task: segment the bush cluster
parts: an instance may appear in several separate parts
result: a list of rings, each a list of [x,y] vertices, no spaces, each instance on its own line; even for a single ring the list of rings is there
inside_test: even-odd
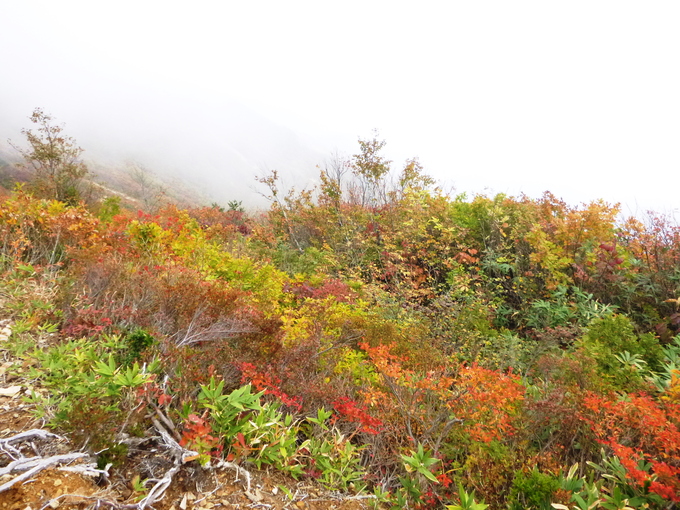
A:
[[[273,202],[267,214],[249,218],[239,207],[183,210],[171,205],[152,214],[103,208],[99,218],[85,206],[38,198],[20,190],[0,202],[0,259],[3,273],[3,313],[14,317],[14,351],[35,361],[31,376],[47,390],[31,397],[42,417],[96,450],[109,447],[122,462],[126,453],[114,449],[118,435],[148,427],[146,409],[160,406],[181,426],[183,443],[203,464],[218,456],[260,467],[270,466],[295,477],[312,477],[331,489],[372,491],[378,500],[396,507],[501,508],[620,508],[637,505],[663,509],[680,500],[680,321],[677,310],[680,280],[680,229],[664,218],[617,221],[618,208],[599,202],[572,208],[548,193],[538,200],[501,196],[449,197],[437,189],[414,160],[392,181],[379,144],[363,141],[360,154],[335,169],[324,169],[317,193],[282,193],[275,175],[263,179]],[[33,348],[46,329],[57,334],[48,347]]]

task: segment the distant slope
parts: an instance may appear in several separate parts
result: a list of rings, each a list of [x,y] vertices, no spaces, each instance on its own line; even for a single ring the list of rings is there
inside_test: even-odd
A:
[[[278,170],[284,183],[302,186],[317,176],[316,165],[321,164],[330,152],[329,148],[320,146],[292,130],[274,122],[239,104],[225,101],[221,104],[207,103],[195,98],[179,98],[148,91],[136,94],[132,100],[128,94],[125,101],[117,100],[114,91],[95,91],[72,109],[48,104],[37,104],[53,115],[58,123],[65,123],[65,132],[76,139],[84,151],[83,158],[111,184],[121,180],[114,175],[133,165],[143,167],[155,174],[165,187],[191,188],[193,197],[223,203],[232,200],[242,200],[246,206],[264,206],[265,202],[256,191],[255,177],[273,169]],[[0,135],[4,142],[8,136],[14,143],[23,144],[23,136],[15,126],[30,127],[28,119],[29,111],[23,112],[25,121],[16,118],[17,112],[0,119]],[[8,145],[0,143],[7,150]]]

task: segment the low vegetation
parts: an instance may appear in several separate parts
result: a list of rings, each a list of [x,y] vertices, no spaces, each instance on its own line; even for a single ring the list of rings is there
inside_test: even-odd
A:
[[[275,172],[260,179],[272,207],[259,215],[247,215],[238,204],[180,209],[172,204],[146,212],[79,202],[72,186],[66,196],[43,196],[36,190],[17,190],[0,202],[0,305],[13,330],[7,348],[24,361],[21,375],[36,386],[28,400],[44,423],[98,456],[99,468],[118,469],[127,462],[126,436],[144,437],[161,414],[182,448],[193,453],[182,461],[207,466],[224,460],[246,469],[272,469],[296,479],[313,479],[329,490],[364,494],[383,508],[515,509],[672,508],[680,499],[680,227],[663,216],[621,219],[617,207],[601,202],[572,207],[548,193],[539,199],[504,196],[450,196],[441,192],[414,159],[396,175],[381,154],[383,141],[360,140],[359,154],[347,161],[336,161],[321,171],[319,188],[300,192],[281,190]],[[135,487],[148,490],[143,479]]]

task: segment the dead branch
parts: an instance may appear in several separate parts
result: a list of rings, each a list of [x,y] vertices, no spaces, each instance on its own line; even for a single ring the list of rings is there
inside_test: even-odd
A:
[[[18,483],[26,480],[46,468],[58,463],[71,462],[77,459],[88,456],[84,453],[70,453],[72,454],[57,455],[45,458],[27,458],[14,461],[4,468],[0,469],[0,476],[26,470],[23,474],[14,478],[0,487],[0,493],[8,490]]]
[[[210,341],[226,338],[235,338],[244,335],[255,333],[258,331],[249,321],[243,319],[233,318],[223,318],[216,322],[206,327],[202,328],[196,325],[204,310],[198,309],[195,314],[186,330],[177,332],[172,338],[173,338],[177,346],[185,346],[194,344],[199,342]]]
[[[138,509],[138,504],[123,504],[103,499],[97,496],[89,496],[77,494],[64,494],[49,500],[46,504],[42,506],[40,510],[45,510],[49,507],[53,507],[53,502],[57,502],[62,499],[76,499],[93,501],[94,508],[109,507],[115,510],[131,509]]]
[[[180,468],[181,464],[176,464],[166,472],[162,479],[158,480],[153,480],[157,482],[149,491],[147,495],[138,503],[137,507],[142,510],[163,498],[165,492],[172,482],[173,477]]]
[[[131,437],[126,434],[123,434],[118,436],[117,440],[119,444],[124,444],[130,447],[138,447],[143,444],[151,441],[155,438],[151,437]]]
[[[157,483],[149,490],[147,495],[136,505],[141,510],[160,500],[164,496],[165,492],[172,482],[173,477],[180,469],[186,458],[198,455],[198,453],[181,447],[154,416],[152,423],[159,433],[162,439],[164,446],[169,449],[174,458],[174,466],[167,471],[161,479],[151,480]]]
[[[176,428],[172,422],[162,411],[156,404],[152,402],[155,409],[155,412],[159,419],[167,426],[169,430],[173,435],[176,440],[180,439],[179,433],[177,432]]]
[[[226,461],[220,461],[216,466],[216,468],[225,468],[235,470],[237,475],[236,480],[237,482],[239,474],[243,474],[246,479],[247,487],[247,493],[250,493],[251,489],[251,475],[248,471],[234,463]]]
[[[46,431],[41,429],[32,429],[27,431],[26,431],[7,438],[0,439],[0,448],[2,448],[13,443],[19,442],[36,438],[41,439],[48,439],[50,438],[63,439],[62,437],[52,433]]]
[[[106,465],[105,469],[98,469],[96,463],[89,463],[87,464],[81,464],[74,466],[69,466],[58,468],[59,472],[60,471],[70,472],[92,477],[103,477],[107,480],[109,475],[108,470],[113,465],[110,463]]]
[[[180,446],[178,442],[170,435],[156,418],[152,418],[152,422],[154,426],[160,434],[165,446],[171,450],[171,452],[175,454],[176,459],[178,459],[180,463],[184,463],[186,458],[198,456],[198,452],[188,450]]]

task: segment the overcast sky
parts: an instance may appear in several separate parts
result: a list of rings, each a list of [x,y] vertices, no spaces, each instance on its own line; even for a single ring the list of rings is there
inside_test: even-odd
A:
[[[627,210],[654,208],[667,211],[677,208],[680,157],[680,1],[454,1],[444,2],[346,1],[294,1],[129,2],[0,0],[0,135],[16,138],[33,108],[40,105],[78,133],[108,131],[107,125],[131,123],[120,143],[128,142],[135,126],[166,133],[170,126],[188,139],[202,139],[199,126],[184,127],[181,114],[165,115],[152,108],[135,107],[136,116],[115,114],[123,107],[159,95],[181,107],[183,102],[210,105],[241,104],[282,125],[309,136],[316,149],[353,151],[357,137],[368,138],[375,127],[387,141],[387,154],[400,166],[407,157],[418,156],[428,173],[460,192],[523,192],[536,197],[546,189],[574,204],[599,198],[624,203]],[[171,153],[174,144],[158,136],[152,148]]]

